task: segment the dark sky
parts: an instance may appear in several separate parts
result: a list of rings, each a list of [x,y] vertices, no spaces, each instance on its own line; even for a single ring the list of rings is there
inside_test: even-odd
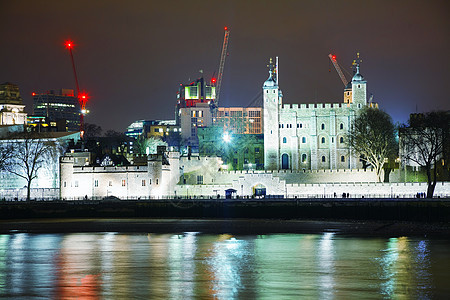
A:
[[[28,113],[32,113],[32,91],[41,92],[52,89],[75,88],[69,55],[63,44],[66,39],[72,39],[77,44],[74,53],[81,88],[87,90],[91,96],[88,108],[91,112],[86,118],[86,122],[99,124],[104,130],[111,129],[123,132],[131,122],[140,119],[173,119],[176,93],[180,83],[186,83],[200,76],[200,69],[208,79],[218,68],[225,26],[231,27],[229,51],[225,67],[220,106],[247,106],[259,94],[268,74],[266,66],[270,57],[280,56],[280,85],[284,94],[284,103],[342,102],[343,85],[327,57],[330,52],[335,53],[341,65],[349,68],[356,52],[360,51],[363,62],[360,71],[368,82],[368,91],[374,94],[374,100],[397,121],[405,123],[410,113],[440,109],[450,110],[450,22],[448,1],[401,0],[397,1],[299,1],[213,1],[82,1],[26,1],[0,0],[0,82],[10,81],[19,85]]]

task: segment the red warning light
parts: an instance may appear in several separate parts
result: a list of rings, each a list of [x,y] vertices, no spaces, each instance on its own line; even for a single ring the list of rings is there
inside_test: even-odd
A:
[[[336,60],[336,55],[332,55],[332,59],[335,60]]]
[[[72,41],[69,40],[65,42],[65,44],[66,48],[70,49],[73,48],[74,45]]]
[[[35,96],[37,94],[34,92],[33,91],[32,96]]]
[[[228,29],[228,27],[224,27],[224,30],[227,31]]]
[[[212,78],[211,81],[212,83],[216,83],[216,78]]]

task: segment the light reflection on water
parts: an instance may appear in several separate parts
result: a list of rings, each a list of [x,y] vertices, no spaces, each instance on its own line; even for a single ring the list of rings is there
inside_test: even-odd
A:
[[[19,298],[41,297],[60,298],[149,298],[192,299],[203,298],[226,299],[294,299],[301,297],[317,299],[370,298],[438,298],[450,293],[447,275],[450,265],[450,241],[434,239],[421,239],[404,237],[388,238],[370,238],[338,236],[332,233],[316,234],[288,234],[252,236],[210,235],[189,232],[182,234],[130,234],[108,233],[68,234],[18,234],[0,235],[0,297]]]

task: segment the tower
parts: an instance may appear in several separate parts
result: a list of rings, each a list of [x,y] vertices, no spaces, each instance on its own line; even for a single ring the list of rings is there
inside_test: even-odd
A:
[[[264,82],[263,89],[263,100],[264,144],[264,162],[266,170],[278,170],[280,165],[279,157],[279,113],[282,103],[281,93],[274,73],[272,59],[270,59],[269,68],[269,78]]]
[[[360,68],[358,63],[356,66],[356,72],[351,81],[352,91],[351,93],[352,99],[351,103],[358,108],[362,108],[367,105],[367,91],[366,87],[367,83],[364,79],[359,70]]]

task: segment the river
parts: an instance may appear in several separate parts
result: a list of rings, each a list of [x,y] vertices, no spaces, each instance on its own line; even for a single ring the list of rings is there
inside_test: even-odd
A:
[[[19,299],[32,298],[146,299],[315,299],[443,298],[450,293],[449,277],[450,263],[450,240],[437,238],[352,236],[328,232],[316,234],[277,234],[255,235],[205,234],[194,232],[172,234],[98,232],[94,233],[12,233],[0,235],[0,297]]]

